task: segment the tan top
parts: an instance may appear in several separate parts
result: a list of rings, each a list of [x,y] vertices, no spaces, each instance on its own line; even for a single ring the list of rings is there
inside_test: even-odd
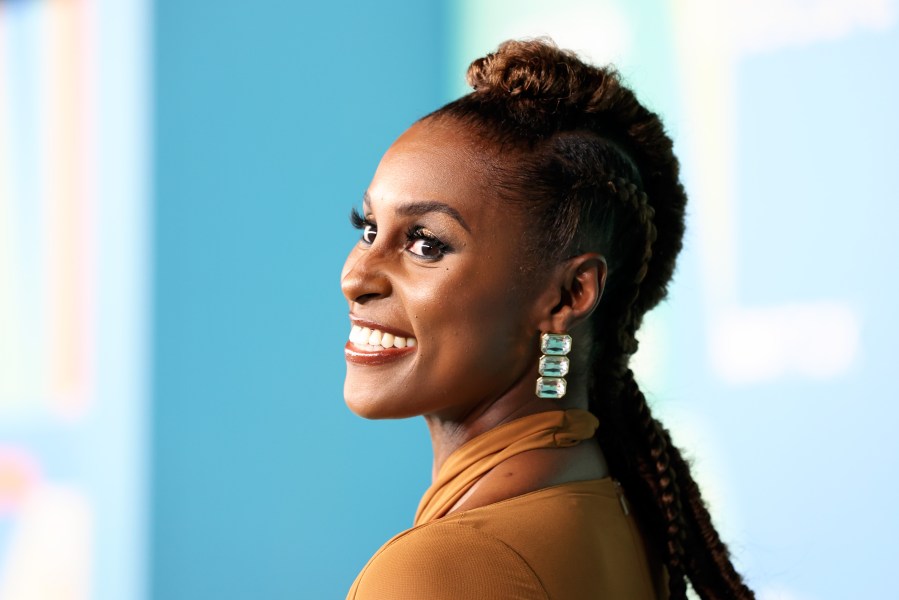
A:
[[[485,506],[444,516],[475,482],[498,463],[528,449],[571,446],[592,436],[599,422],[586,410],[544,412],[505,423],[467,442],[447,459],[419,506],[414,527],[392,538],[373,556],[354,582],[347,600],[553,599],[558,600],[603,599],[654,600],[665,597],[663,569],[649,561],[642,539],[617,483],[610,478],[556,485]]]

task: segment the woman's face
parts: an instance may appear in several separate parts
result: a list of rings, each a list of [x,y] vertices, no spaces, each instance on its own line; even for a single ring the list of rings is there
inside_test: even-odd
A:
[[[538,355],[539,315],[534,303],[539,282],[525,281],[520,247],[525,231],[523,218],[494,195],[487,184],[485,164],[471,138],[449,123],[428,121],[417,124],[404,133],[384,155],[369,187],[363,205],[361,239],[350,252],[341,275],[342,290],[349,303],[350,319],[354,326],[346,347],[347,369],[344,398],[353,412],[368,418],[396,418],[427,414],[454,420],[520,386],[533,392]]]

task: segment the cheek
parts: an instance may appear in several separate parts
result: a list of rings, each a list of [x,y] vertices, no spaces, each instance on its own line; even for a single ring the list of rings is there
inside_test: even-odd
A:
[[[526,299],[496,274],[483,271],[446,279],[445,284],[428,289],[416,290],[415,298],[409,305],[415,309],[411,315],[422,334],[432,340],[423,340],[421,360],[435,363],[433,376],[480,379],[488,373],[495,379],[497,374],[507,374],[512,377],[521,369],[530,353],[528,343],[535,335],[528,327]]]

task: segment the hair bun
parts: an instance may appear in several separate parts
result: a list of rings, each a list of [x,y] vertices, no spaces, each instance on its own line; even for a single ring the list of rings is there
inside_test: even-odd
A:
[[[497,51],[474,61],[469,67],[466,78],[477,94],[510,96],[530,100],[567,100],[572,104],[578,104],[583,92],[585,80],[590,76],[585,67],[572,53],[559,49],[550,39],[521,41],[511,40],[502,43]]]

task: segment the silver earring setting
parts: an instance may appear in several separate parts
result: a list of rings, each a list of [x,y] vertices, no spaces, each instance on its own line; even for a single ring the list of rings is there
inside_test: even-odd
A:
[[[571,336],[563,334],[542,333],[540,340],[540,348],[542,355],[539,361],[539,372],[540,376],[537,380],[536,395],[541,398],[559,399],[565,395],[567,383],[565,377],[569,371],[570,362],[566,355],[570,352],[572,344]]]

